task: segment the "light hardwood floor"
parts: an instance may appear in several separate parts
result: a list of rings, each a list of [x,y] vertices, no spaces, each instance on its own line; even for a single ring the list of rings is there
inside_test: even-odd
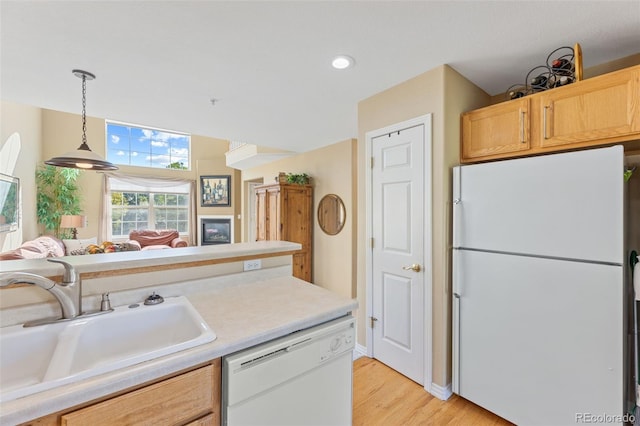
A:
[[[369,426],[378,425],[392,426],[399,425],[480,425],[511,425],[511,423],[480,407],[454,394],[448,401],[441,401],[425,391],[423,387],[374,359],[363,357],[354,361],[353,426]]]

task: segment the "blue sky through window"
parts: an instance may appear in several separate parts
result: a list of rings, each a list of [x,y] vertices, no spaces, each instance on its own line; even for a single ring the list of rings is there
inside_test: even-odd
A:
[[[107,151],[107,160],[113,163],[118,164],[144,167],[167,168],[168,164],[179,162],[189,169],[190,136],[182,134],[118,123],[107,122],[106,129]]]

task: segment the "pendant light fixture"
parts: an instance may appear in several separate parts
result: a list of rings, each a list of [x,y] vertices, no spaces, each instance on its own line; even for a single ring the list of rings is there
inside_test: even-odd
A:
[[[44,164],[60,167],[86,169],[102,171],[111,170],[117,170],[118,167],[102,158],[101,156],[92,152],[87,143],[86,136],[86,80],[91,80],[95,79],[95,75],[89,72],[75,69],[71,72],[76,76],[82,79],[82,142],[78,149],[74,151],[68,152],[61,156],[52,158]]]

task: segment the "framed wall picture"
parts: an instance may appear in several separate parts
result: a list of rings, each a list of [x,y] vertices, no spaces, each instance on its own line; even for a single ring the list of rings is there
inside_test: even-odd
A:
[[[19,227],[20,209],[20,201],[19,197],[20,193],[20,184],[18,178],[0,173],[0,233],[16,231]]]
[[[231,206],[231,175],[215,175],[211,176],[200,176],[201,207],[218,207]]]

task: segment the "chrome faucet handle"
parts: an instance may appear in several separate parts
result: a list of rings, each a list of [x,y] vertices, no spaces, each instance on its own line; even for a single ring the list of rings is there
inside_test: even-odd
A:
[[[53,258],[48,258],[47,261],[54,263],[58,263],[63,265],[65,270],[63,277],[63,281],[61,284],[65,285],[67,284],[71,284],[79,282],[79,274],[71,264],[64,260]]]

